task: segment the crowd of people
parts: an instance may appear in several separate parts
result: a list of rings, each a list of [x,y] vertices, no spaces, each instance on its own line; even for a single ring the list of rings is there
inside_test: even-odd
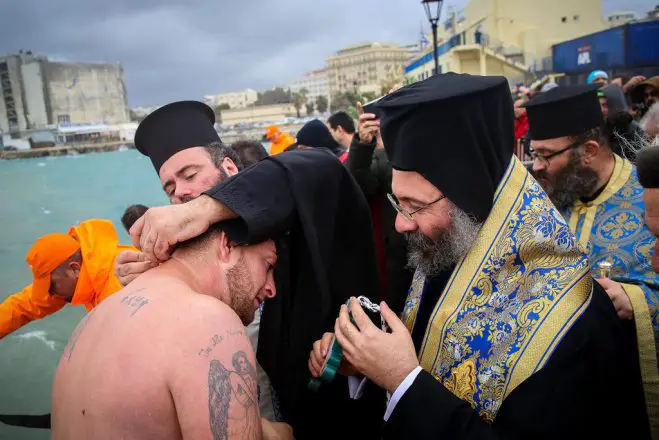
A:
[[[649,111],[659,99],[659,75],[648,79],[640,75],[632,77],[622,75],[614,76],[611,80],[607,73],[598,69],[590,73],[587,80],[588,84],[595,84],[601,87],[598,93],[605,121],[604,130],[614,152],[633,161],[635,154],[634,142],[647,134],[652,140],[659,134],[659,108],[655,106],[652,112]],[[521,84],[516,85],[513,91],[513,96],[515,108],[515,137],[517,148],[517,154],[523,159],[530,159],[532,150],[530,145],[531,135],[529,131],[528,119],[523,105],[530,99],[554,88],[558,85],[550,82],[541,84],[533,88],[528,88]]]
[[[345,111],[308,123],[294,136],[269,126],[270,153],[256,140],[224,145],[214,128],[215,117],[211,108],[196,101],[175,102],[154,111],[139,125],[134,146],[149,159],[171,206],[131,205],[121,218],[134,246],[122,246],[110,221],[94,219],[37,240],[26,257],[34,276],[32,284],[0,304],[0,338],[69,304],[86,306],[88,313],[76,328],[58,365],[53,385],[52,412],[41,425],[52,429],[53,439],[94,438],[156,438],[555,439],[653,439],[659,437],[659,250],[659,77],[610,78],[596,70],[584,85],[545,84],[532,91],[518,86],[511,92],[505,77],[441,74],[392,91],[364,109],[359,103],[356,122]],[[330,369],[334,379],[310,387],[311,378],[324,378]],[[29,417],[13,416],[11,423],[29,425]]]

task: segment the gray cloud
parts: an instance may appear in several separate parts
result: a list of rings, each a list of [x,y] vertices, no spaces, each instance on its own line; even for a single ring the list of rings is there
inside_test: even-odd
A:
[[[158,104],[180,99],[200,99],[202,95],[249,87],[259,89],[287,83],[303,73],[323,66],[327,57],[337,50],[348,45],[371,40],[407,43],[418,39],[420,24],[428,26],[419,0],[322,0],[311,1],[291,0],[208,0],[91,0],[10,0],[0,2],[0,54],[15,53],[19,48],[28,49],[62,60],[100,62],[120,62],[124,65],[131,106]],[[604,0],[605,10],[618,9],[644,11],[652,7],[652,0]],[[467,0],[448,1],[457,8],[463,7]]]

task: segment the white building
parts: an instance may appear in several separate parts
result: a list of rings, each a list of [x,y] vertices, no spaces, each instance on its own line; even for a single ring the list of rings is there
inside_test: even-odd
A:
[[[291,83],[288,87],[289,87],[292,93],[299,93],[302,89],[306,89],[308,92],[308,100],[315,103],[318,97],[323,96],[327,98],[328,104],[330,100],[329,87],[327,73],[326,69],[319,69],[305,74]]]
[[[216,107],[226,103],[231,109],[244,108],[256,102],[258,98],[258,95],[256,91],[248,88],[243,90],[218,94],[216,95],[208,95],[204,96],[204,102],[211,107]]]
[[[606,20],[607,24],[611,27],[616,27],[633,21],[637,19],[636,13],[633,11],[618,11],[607,15]]]

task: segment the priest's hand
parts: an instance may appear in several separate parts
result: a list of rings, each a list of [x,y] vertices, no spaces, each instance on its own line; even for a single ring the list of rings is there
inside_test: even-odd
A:
[[[335,336],[332,332],[326,332],[321,339],[315,342],[309,358],[308,365],[312,376],[317,378],[321,376],[323,367],[326,359],[329,353],[330,348]],[[353,366],[343,357],[338,371],[340,375],[349,376],[353,376],[358,373],[354,366]]]
[[[176,244],[198,236],[207,231],[210,225],[226,219],[236,218],[236,214],[219,202],[214,200],[207,196],[203,195],[193,200],[182,204],[151,208],[139,219],[135,223],[130,230],[131,238],[135,247],[139,247],[149,260],[159,262],[167,261]]]
[[[357,327],[350,320],[348,308],[343,305],[335,325],[336,337],[342,347],[344,356],[355,368],[382,388],[393,393],[411,371],[419,365],[411,335],[403,323],[389,307],[383,301],[380,305],[380,311],[392,332],[387,333],[376,327],[355,298],[350,299],[350,310]]]
[[[631,302],[626,292],[621,284],[608,278],[598,278],[596,280],[605,290],[612,302],[620,319],[630,320],[633,319],[633,311]]]
[[[158,263],[155,263],[147,259],[145,254],[141,252],[126,251],[119,253],[115,261],[115,274],[122,286],[125,287],[140,275],[150,269],[158,266]]]

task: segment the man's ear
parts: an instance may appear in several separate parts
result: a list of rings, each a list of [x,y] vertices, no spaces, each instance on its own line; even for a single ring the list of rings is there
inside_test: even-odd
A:
[[[599,153],[602,147],[598,142],[593,140],[588,140],[584,145],[584,164],[590,164],[595,158]]]
[[[81,262],[75,261],[71,261],[73,262],[69,262],[67,269],[70,274],[71,274],[77,279],[79,275],[81,266]]]
[[[221,261],[225,262],[229,260],[232,248],[229,241],[227,234],[223,231],[218,234],[216,238],[217,248],[217,255]]]
[[[225,157],[222,162],[222,166],[226,172],[229,176],[232,176],[238,173],[239,171],[236,165],[231,158],[227,157]]]

